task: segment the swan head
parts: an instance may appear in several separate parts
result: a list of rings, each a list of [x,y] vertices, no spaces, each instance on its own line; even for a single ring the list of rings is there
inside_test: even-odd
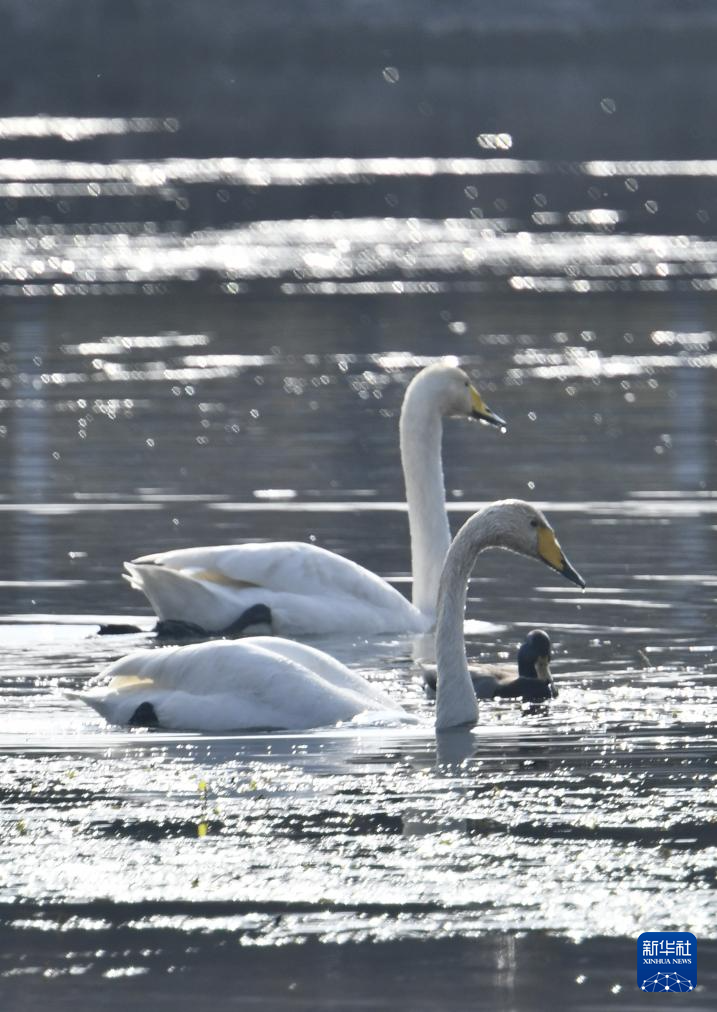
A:
[[[506,424],[503,419],[492,411],[485,402],[463,369],[449,362],[439,362],[423,369],[411,382],[407,391],[406,398],[420,396],[421,401],[432,403],[442,417],[461,417],[479,420],[505,429]]]
[[[581,588],[586,586],[585,581],[570,563],[562,550],[553,530],[544,514],[530,503],[520,500],[505,500],[490,505],[466,523],[466,528],[474,527],[472,521],[476,521],[474,529],[477,537],[483,537],[483,532],[488,528],[490,541],[496,547],[501,547],[540,561]]]

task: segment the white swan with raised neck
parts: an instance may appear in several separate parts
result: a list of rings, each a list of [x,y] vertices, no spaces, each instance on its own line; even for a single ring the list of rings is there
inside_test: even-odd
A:
[[[189,548],[142,556],[125,564],[129,583],[145,594],[160,620],[187,624],[209,634],[223,634],[256,605],[263,605],[270,611],[272,632],[282,635],[348,633],[421,632],[434,625],[440,572],[450,543],[441,458],[442,418],[447,417],[475,418],[503,427],[503,421],[488,408],[462,368],[441,361],[424,369],[408,385],[400,418],[400,445],[407,493],[413,577],[413,603],[379,576],[345,558],[320,547],[302,542],[281,542]]]
[[[468,665],[463,629],[468,583],[478,556],[481,552],[490,548],[503,548],[542,562],[582,588],[585,582],[568,562],[545,516],[529,503],[519,500],[505,500],[491,504],[472,516],[458,532],[449,549],[440,582],[436,631],[437,692],[436,697],[436,731],[477,723],[478,705]]]
[[[302,729],[324,726],[378,711],[383,718],[406,722],[416,720],[377,686],[315,647],[280,638],[253,637],[237,641],[214,641],[189,646],[142,650],[114,662],[85,692],[66,694],[82,700],[111,722],[197,731],[222,731],[256,729]],[[539,559],[574,582],[585,585],[564,556],[544,515],[527,503],[511,500],[492,504],[466,522],[451,545],[441,581],[437,641],[438,676],[436,714],[436,731],[474,724],[477,718],[477,704],[466,660],[463,625],[467,583],[478,553],[490,547],[502,547]]]

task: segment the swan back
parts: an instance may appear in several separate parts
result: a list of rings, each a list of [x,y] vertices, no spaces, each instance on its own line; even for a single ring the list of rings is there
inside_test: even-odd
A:
[[[70,694],[84,701],[112,723],[129,724],[139,707],[151,707],[160,727],[177,730],[220,731],[260,729],[300,729],[332,725],[368,710],[390,711],[393,716],[403,717],[402,708],[381,691],[325,653],[303,644],[271,637],[256,637],[234,642],[216,641],[187,646],[147,649],[134,652],[111,665],[86,692]]]
[[[204,548],[192,548],[145,556],[124,564],[131,582],[145,593],[159,618],[189,620],[210,631],[219,631],[231,623],[244,610],[260,603],[271,609],[273,629],[283,635],[299,635],[308,631],[320,634],[341,631],[381,632],[401,628],[418,631],[425,627],[425,618],[390,584],[350,560],[318,546],[299,542],[275,542],[267,544],[223,545]]]

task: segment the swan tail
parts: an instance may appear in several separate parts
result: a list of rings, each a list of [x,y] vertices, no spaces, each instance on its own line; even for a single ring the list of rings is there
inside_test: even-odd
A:
[[[63,690],[62,695],[69,700],[80,702],[88,706],[95,711],[109,723],[121,723],[117,719],[115,711],[117,706],[111,706],[105,694],[101,694],[97,692],[89,691]]]
[[[159,620],[175,620],[194,624],[209,632],[218,632],[232,624],[245,609],[246,605],[235,600],[226,589],[214,584],[209,584],[171,568],[151,563],[125,562],[126,577],[134,588],[139,590],[145,595]]]
[[[150,692],[136,691],[117,691],[117,686],[111,684],[102,688],[98,687],[83,691],[63,690],[64,697],[72,701],[80,702],[91,708],[110,724],[134,727],[158,727],[160,722],[156,708],[156,699],[144,699],[145,695],[157,696]]]
[[[133,589],[141,591],[143,590],[142,581],[138,578],[137,574],[139,567],[133,563],[125,562],[124,565],[126,571],[122,573],[122,578],[128,582]]]

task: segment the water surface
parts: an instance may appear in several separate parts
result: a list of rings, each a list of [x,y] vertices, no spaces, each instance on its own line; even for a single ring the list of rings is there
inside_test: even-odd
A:
[[[7,868],[2,886],[5,982],[20,989],[36,979],[95,981],[119,996],[167,986],[176,971],[201,990],[206,964],[236,951],[301,945],[310,965],[322,966],[327,946],[340,946],[342,975],[356,974],[370,942],[389,960],[424,960],[423,949],[481,961],[480,979],[499,974],[478,1005],[530,979],[548,1003],[552,989],[525,953],[535,944],[567,966],[586,966],[569,979],[576,1009],[595,999],[581,975],[617,1003],[632,987],[631,946],[645,926],[714,935],[714,688],[717,672],[710,618],[714,600],[712,325],[707,309],[642,300],[619,315],[602,302],[523,303],[435,296],[260,300],[218,298],[75,300],[13,304],[11,353],[5,359],[3,542],[2,774]],[[150,549],[274,537],[307,539],[346,554],[408,589],[409,560],[396,429],[401,396],[416,368],[445,353],[455,354],[511,428],[505,435],[476,424],[448,421],[443,438],[452,527],[486,500],[516,494],[541,503],[589,587],[582,595],[543,568],[502,552],[482,557],[471,591],[467,623],[469,651],[474,658],[509,658],[526,629],[544,625],[554,638],[558,701],[532,714],[508,702],[482,705],[477,731],[435,738],[408,637],[318,642],[391,691],[420,721],[418,728],[356,728],[258,736],[173,735],[114,729],[63,696],[122,653],[149,641],[149,632],[118,638],[96,635],[98,620],[132,618],[149,631],[152,622],[142,599],[119,579],[122,560]]]
[[[713,14],[697,4],[689,30],[655,4],[649,33],[616,8],[600,27],[585,2],[577,28],[558,3],[536,21],[514,6],[480,23],[460,4],[394,32],[395,14],[368,5],[359,31],[349,3],[293,24],[292,47],[267,49],[265,15],[253,10],[242,35],[227,10],[213,50],[216,74],[198,78],[186,47],[216,30],[187,11],[165,30],[172,43],[127,81],[125,28],[114,25],[115,48],[95,71],[99,44],[39,102],[37,89],[57,76],[56,29],[42,75],[15,74],[0,125],[0,726],[3,862],[0,874],[0,991],[9,1009],[144,1005],[203,1008],[209,995],[224,1007],[453,1009],[642,1009],[634,978],[634,939],[643,930],[691,930],[699,937],[699,988],[689,1008],[714,1008],[716,454],[716,284]],[[314,641],[386,688],[418,719],[414,727],[354,725],[299,734],[212,736],[115,729],[65,696],[123,653],[151,642],[149,608],[119,577],[124,560],[153,550],[250,540],[305,539],[356,559],[410,594],[410,559],[396,428],[403,392],[417,368],[452,355],[510,426],[506,434],[455,419],[444,426],[444,465],[452,530],[484,502],[515,495],[541,505],[589,587],[583,594],[529,561],[497,551],[481,557],[470,591],[465,634],[472,659],[509,659],[526,630],[544,626],[553,637],[558,700],[531,713],[510,702],[482,705],[476,730],[436,737],[408,637]],[[143,631],[119,638],[96,635],[100,621],[135,621]],[[73,53],[99,30],[81,16]],[[38,53],[53,33],[32,23]],[[234,79],[228,45],[246,57]],[[154,13],[146,9],[140,38],[151,38]],[[18,7],[18,38],[31,28]]]

